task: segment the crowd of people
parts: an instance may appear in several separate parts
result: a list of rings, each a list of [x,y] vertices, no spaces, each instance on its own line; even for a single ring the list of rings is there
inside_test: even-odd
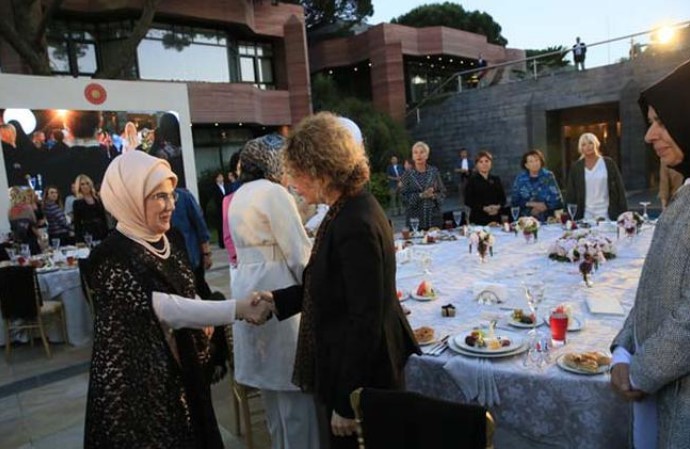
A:
[[[348,397],[358,387],[403,389],[406,358],[420,351],[396,294],[396,261],[392,227],[386,214],[369,189],[370,167],[360,129],[350,120],[325,111],[305,118],[286,138],[270,135],[248,140],[236,156],[229,184],[222,173],[216,178],[219,239],[229,253],[231,298],[219,298],[207,286],[203,275],[210,266],[210,235],[199,204],[191,193],[179,185],[176,162],[180,139],[151,140],[152,151],[139,151],[132,129],[124,130],[122,152],[105,166],[100,190],[84,172],[76,175],[63,204],[60,186],[49,185],[40,199],[33,189],[12,187],[9,216],[15,239],[25,239],[36,252],[43,234],[68,241],[98,240],[89,257],[86,276],[94,292],[94,341],[86,412],[85,447],[223,447],[209,388],[226,356],[220,344],[227,325],[232,325],[235,381],[260,389],[273,448],[357,448],[357,425]],[[611,384],[621,397],[634,403],[633,435],[635,447],[689,447],[690,437],[684,426],[690,415],[688,364],[683,343],[689,336],[687,291],[690,195],[682,185],[669,194],[642,272],[634,307],[612,345],[613,361]],[[670,172],[685,180],[690,174],[690,137],[684,113],[690,108],[690,61],[642,94],[639,105],[650,124],[645,138]],[[570,166],[565,202],[578,205],[573,219],[614,219],[627,208],[622,177],[614,161],[602,154],[597,136],[587,132],[578,138],[579,159]],[[391,199],[402,201],[408,223],[416,217],[420,230],[442,225],[446,188],[438,169],[429,163],[430,147],[416,141],[402,167],[394,157],[387,172]],[[456,166],[456,180],[473,224],[499,223],[508,212],[508,200],[501,179],[492,172],[494,154],[480,150],[473,159],[463,148]],[[564,205],[563,195],[540,150],[525,151],[511,190],[510,203],[520,214],[545,221]],[[161,120],[160,131],[176,126]]]

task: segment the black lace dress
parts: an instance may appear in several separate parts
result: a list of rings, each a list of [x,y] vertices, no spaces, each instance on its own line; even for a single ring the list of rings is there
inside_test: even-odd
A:
[[[91,268],[90,277],[95,293],[95,333],[88,393],[84,448],[223,448],[212,405],[208,380],[203,374],[209,359],[209,341],[201,330],[182,329],[172,332],[180,362],[175,358],[152,306],[152,291],[159,291],[194,297],[194,276],[188,265],[183,243],[171,239],[171,256],[164,261],[116,231],[93,251],[89,261]]]

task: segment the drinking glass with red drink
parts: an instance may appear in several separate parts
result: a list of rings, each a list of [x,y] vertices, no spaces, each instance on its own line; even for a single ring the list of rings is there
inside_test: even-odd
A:
[[[557,310],[553,310],[550,314],[549,319],[550,328],[551,332],[552,342],[554,346],[563,346],[566,342],[566,337],[568,325],[568,316],[565,312]]]

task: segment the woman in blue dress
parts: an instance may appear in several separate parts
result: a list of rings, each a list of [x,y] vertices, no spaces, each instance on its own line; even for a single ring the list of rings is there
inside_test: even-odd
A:
[[[511,206],[520,206],[520,216],[532,216],[544,222],[548,217],[553,215],[554,211],[563,207],[562,195],[553,173],[544,167],[545,161],[543,154],[540,150],[532,150],[527,152],[522,156],[521,165],[524,169],[514,180],[511,196]]]

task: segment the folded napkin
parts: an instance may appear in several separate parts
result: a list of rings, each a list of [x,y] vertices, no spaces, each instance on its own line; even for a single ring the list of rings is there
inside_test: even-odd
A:
[[[444,369],[458,386],[468,400],[476,400],[480,405],[488,407],[501,404],[491,362],[486,359],[479,359],[460,357],[453,357],[444,365]]]
[[[473,299],[477,299],[481,294],[485,292],[489,292],[490,294],[486,296],[493,297],[491,296],[495,295],[499,302],[505,302],[508,298],[508,289],[506,284],[485,282],[478,281],[473,284],[472,289],[472,295]]]
[[[407,248],[396,251],[396,261],[398,265],[406,263],[410,261],[411,259],[411,252],[409,247]]]

